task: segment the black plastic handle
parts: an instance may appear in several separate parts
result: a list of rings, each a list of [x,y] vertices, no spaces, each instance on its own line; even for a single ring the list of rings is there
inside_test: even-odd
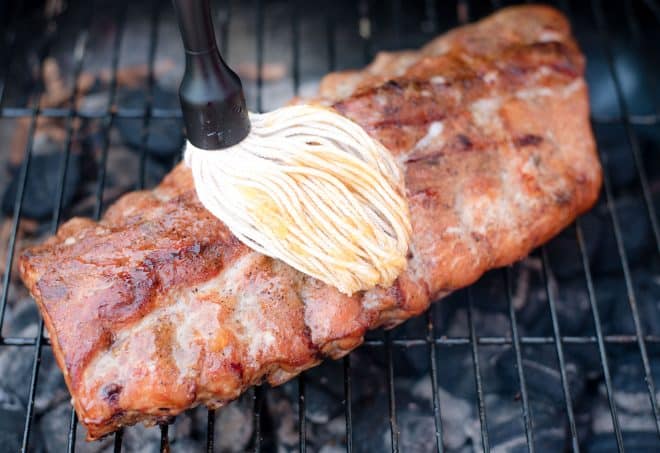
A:
[[[226,64],[221,57],[216,45],[209,0],[173,0],[186,55],[186,68],[179,92],[183,115],[189,141],[196,147],[209,150],[226,148],[241,142],[250,131],[250,124],[241,82],[239,78]]]

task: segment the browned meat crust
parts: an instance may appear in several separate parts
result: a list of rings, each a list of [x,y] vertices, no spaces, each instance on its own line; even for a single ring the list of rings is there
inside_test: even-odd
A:
[[[214,408],[235,398],[248,387],[265,381],[278,385],[327,356],[340,357],[361,343],[366,330],[382,325],[393,326],[425,310],[431,301],[475,281],[485,270],[514,262],[557,233],[596,201],[602,178],[589,123],[587,92],[582,76],[585,65],[564,18],[553,9],[533,6],[507,9],[474,25],[463,27],[433,41],[420,51],[381,55],[365,71],[330,74],[323,80],[317,101],[331,106],[356,121],[387,146],[404,167],[414,232],[408,268],[392,287],[376,289],[349,297],[279,262],[255,253],[236,241],[223,224],[206,212],[197,200],[189,171],[180,165],[155,190],[130,193],[111,207],[100,223],[76,217],[62,226],[56,236],[24,253],[20,261],[21,276],[38,303],[81,422],[87,427],[90,440],[137,421],[153,422],[201,403]]]

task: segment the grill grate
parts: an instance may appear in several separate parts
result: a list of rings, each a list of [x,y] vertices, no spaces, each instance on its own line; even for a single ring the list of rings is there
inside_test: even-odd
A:
[[[426,331],[423,338],[398,338],[391,332],[367,338],[364,347],[384,356],[392,452],[401,450],[400,427],[397,414],[395,350],[427,347],[436,451],[445,452],[441,401],[437,378],[443,367],[452,365],[438,363],[439,349],[465,346],[470,348],[482,448],[489,451],[489,420],[480,353],[490,347],[511,347],[515,357],[517,383],[520,393],[520,408],[527,447],[532,453],[535,449],[535,435],[523,356],[523,347],[553,347],[556,355],[571,448],[577,452],[581,447],[565,357],[565,348],[574,346],[597,347],[617,449],[623,452],[624,444],[608,357],[608,347],[619,345],[635,346],[641,361],[654,423],[660,437],[660,419],[648,345],[660,345],[660,336],[644,332],[633,275],[625,245],[622,218],[615,204],[615,191],[606,167],[604,173],[604,205],[611,222],[634,328],[633,334],[605,334],[598,304],[583,222],[579,218],[571,228],[576,239],[595,335],[562,336],[557,307],[557,285],[546,246],[538,250],[552,328],[551,336],[521,336],[515,307],[512,269],[497,270],[505,290],[510,336],[479,336],[475,322],[475,295],[471,288],[462,291],[467,309],[468,336],[446,336],[437,325],[434,308],[426,314]],[[24,148],[10,232],[0,300],[0,332],[8,303],[11,267],[17,240],[38,120],[44,117],[65,119],[66,143],[58,171],[58,188],[54,195],[56,200],[50,222],[50,232],[54,234],[62,219],[62,206],[68,165],[75,137],[74,121],[81,119],[101,120],[103,143],[95,193],[94,218],[99,219],[103,211],[110,138],[116,119],[142,120],[140,137],[142,144],[136,178],[138,188],[145,188],[148,138],[154,120],[180,117],[180,111],[156,107],[154,102],[155,66],[162,7],[161,2],[153,0],[150,7],[145,108],[120,107],[117,102],[120,50],[124,42],[129,3],[121,2],[112,18],[115,34],[112,42],[108,108],[102,112],[86,113],[76,109],[77,89],[73,91],[66,108],[40,108],[43,86],[28,107],[4,107],[10,65],[17,47],[17,31],[24,2],[15,2],[7,30],[2,59],[5,70],[0,79],[0,120],[29,118],[28,140]],[[622,126],[632,156],[657,254],[660,255],[660,228],[653,201],[651,184],[640,149],[636,126],[660,127],[660,116],[655,105],[653,113],[631,114],[617,63],[605,8],[601,0],[592,0],[588,13],[596,26],[600,43],[605,55],[620,116],[592,117],[593,124]],[[0,348],[21,347],[33,355],[28,394],[28,402],[20,448],[28,452],[33,429],[34,407],[43,348],[51,347],[40,319],[36,337],[0,336]],[[265,35],[265,6],[262,0],[253,0],[257,76],[253,90],[256,110],[263,110]],[[288,3],[291,14],[291,69],[294,94],[299,94],[303,71],[301,67],[301,2],[293,0]],[[372,31],[375,3],[361,0],[354,11],[364,63],[371,61],[376,45]],[[346,424],[346,450],[351,453],[354,449],[352,356],[343,358],[343,407]],[[97,1],[88,3],[84,24],[76,33],[72,54],[74,80],[79,81],[88,51],[91,21]],[[655,0],[627,2],[624,10],[628,26],[638,46],[643,47],[642,32],[634,8],[646,8],[660,23],[660,7]],[[392,0],[381,8],[390,14],[388,46],[401,47],[405,40],[402,20],[406,10],[400,0]],[[327,70],[335,70],[341,50],[335,41],[339,18],[336,9],[330,8],[324,19],[327,42]],[[262,410],[268,390],[258,386],[252,393],[254,433],[251,447],[257,452],[264,449]],[[300,452],[307,449],[307,380],[304,372],[298,379],[298,444]],[[479,18],[475,11],[486,13],[503,5],[496,0],[484,5],[479,2],[457,0],[455,25]],[[432,0],[424,0],[423,5],[428,32],[434,34],[445,27],[440,25],[445,8]],[[230,2],[223,2],[219,35],[224,55],[228,54],[230,21],[234,18]],[[63,29],[48,31],[39,57],[42,64]],[[77,418],[71,409],[68,436],[68,452],[76,449]],[[207,451],[214,451],[215,412],[208,410]],[[577,2],[559,1],[558,5],[572,20],[576,19]],[[169,431],[167,423],[160,426],[160,451],[169,451]],[[114,434],[114,452],[122,451],[123,431]]]

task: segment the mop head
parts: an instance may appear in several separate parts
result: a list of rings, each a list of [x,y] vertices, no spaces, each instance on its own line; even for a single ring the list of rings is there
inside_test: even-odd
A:
[[[192,171],[198,196],[205,207],[226,224],[233,234],[246,245],[263,254],[283,261],[296,269],[335,287],[347,295],[379,285],[389,287],[405,268],[411,232],[410,221],[402,174],[392,156],[384,146],[369,136],[359,125],[327,108],[300,105],[286,107],[264,114],[250,114],[251,132],[241,143],[223,150],[202,150],[188,142],[184,159]]]

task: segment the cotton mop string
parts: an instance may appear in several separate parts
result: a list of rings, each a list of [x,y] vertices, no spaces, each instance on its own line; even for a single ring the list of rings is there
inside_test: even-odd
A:
[[[299,270],[337,288],[347,295],[379,285],[389,286],[405,268],[411,228],[402,175],[392,156],[384,146],[369,136],[359,125],[329,109],[302,105],[286,107],[264,114],[250,114],[251,132],[241,143],[225,150],[204,150],[187,143],[185,161],[192,171],[198,196],[205,207],[225,223],[238,239],[256,251],[281,260]]]

